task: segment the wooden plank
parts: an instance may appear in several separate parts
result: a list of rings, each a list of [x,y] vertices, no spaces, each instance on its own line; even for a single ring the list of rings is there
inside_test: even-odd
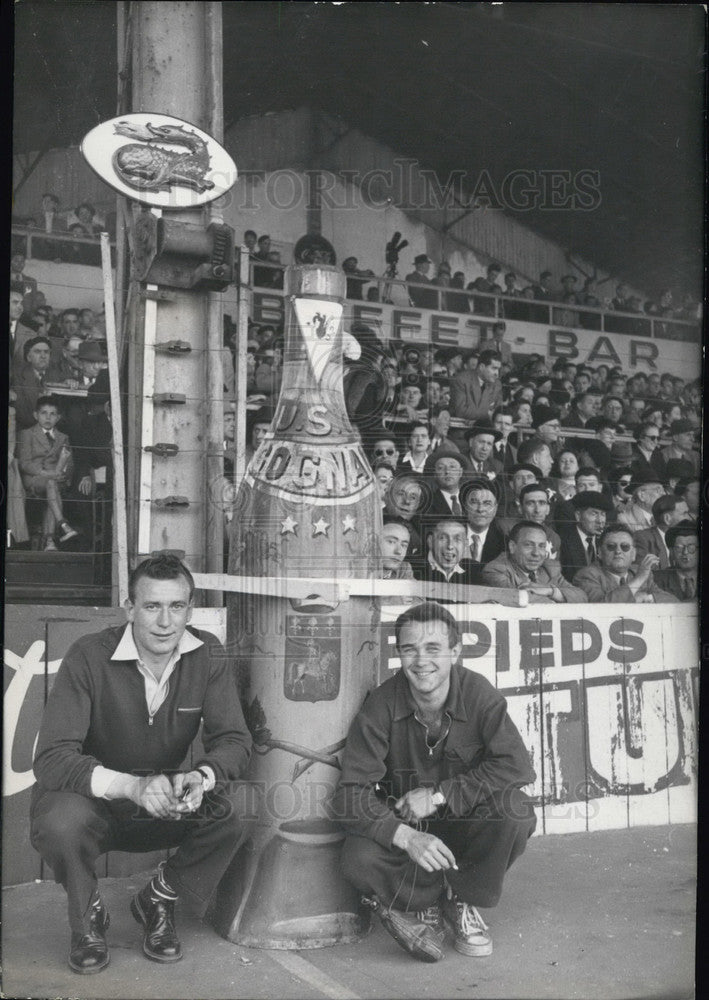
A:
[[[127,516],[123,438],[123,423],[120,393],[118,353],[116,333],[113,279],[111,268],[110,247],[108,233],[104,232],[100,235],[105,311],[105,319],[111,404],[112,444],[114,468],[113,497],[113,522],[116,546],[117,570],[117,596],[113,603],[123,604],[128,595],[128,563]]]

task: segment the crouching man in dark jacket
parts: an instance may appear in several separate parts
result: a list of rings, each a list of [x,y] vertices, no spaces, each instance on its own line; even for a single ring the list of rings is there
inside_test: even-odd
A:
[[[147,851],[169,847],[178,848],[131,903],[132,916],[144,927],[143,950],[148,958],[167,964],[183,957],[172,914],[178,895],[202,913],[238,846],[243,831],[240,802],[246,786],[238,783],[250,755],[251,742],[240,705],[233,668],[221,644],[210,634],[187,628],[193,606],[194,582],[189,571],[175,556],[159,556],[142,561],[129,578],[128,625],[85,636],[73,645],[62,662],[45,709],[34,764],[37,783],[32,793],[31,841],[67,892],[71,938],[69,966],[79,974],[100,972],[110,962],[105,933],[110,919],[99,893],[95,867],[98,857],[108,851]],[[204,750],[188,771],[180,770],[201,725]]]
[[[380,915],[384,926],[407,951],[426,962],[443,958],[444,921],[453,929],[456,950],[470,956],[490,955],[492,948],[491,933],[475,907],[492,907],[498,903],[506,870],[523,851],[537,821],[530,800],[520,789],[536,779],[525,746],[507,712],[506,701],[485,678],[457,664],[462,649],[457,622],[446,609],[431,601],[408,608],[397,620],[394,633],[402,668],[370,695],[351,726],[344,753],[341,782],[334,800],[335,815],[348,833],[343,849],[343,873]]]

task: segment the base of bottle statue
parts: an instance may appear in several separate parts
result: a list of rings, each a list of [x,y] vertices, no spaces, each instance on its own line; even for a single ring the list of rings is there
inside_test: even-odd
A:
[[[371,914],[361,906],[358,892],[345,882],[340,872],[340,853],[344,834],[326,818],[284,822],[266,843],[247,842],[238,852],[220,884],[210,918],[218,933],[237,944],[256,948],[290,950],[311,949],[356,942],[369,931]]]

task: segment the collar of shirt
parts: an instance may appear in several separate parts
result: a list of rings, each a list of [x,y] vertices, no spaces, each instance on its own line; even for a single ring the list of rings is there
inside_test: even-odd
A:
[[[10,323],[10,334],[14,336],[18,322],[18,320],[11,320]]]
[[[186,630],[183,634],[159,680],[152,673],[141,660],[134,638],[131,623],[128,623],[116,649],[112,655],[110,660],[123,661],[134,661],[145,682],[145,692],[148,711],[151,716],[155,714],[167,696],[169,679],[178,661],[183,654],[196,649],[203,645],[202,641]]]
[[[412,468],[416,471],[423,471],[428,455],[424,454],[418,464],[418,466],[415,462],[411,452],[409,450],[401,461],[410,464]]]
[[[577,531],[585,549],[588,547],[588,539],[591,538],[594,544],[594,549],[598,550],[597,549],[597,536],[592,536],[583,531],[583,529],[577,524]]]
[[[397,672],[396,679],[394,712],[393,716],[395,721],[405,718],[415,713],[418,707],[414,699],[405,673],[401,669]],[[442,711],[448,713],[451,717],[466,722],[468,718],[461,690],[458,670],[465,669],[455,665],[451,668],[450,679],[450,685],[448,695]]]
[[[456,565],[450,572],[447,571],[437,563],[432,554],[429,551],[428,558],[428,563],[431,568],[439,572],[446,577],[447,582],[450,582],[451,577],[456,574],[464,574],[465,570],[460,565]]]

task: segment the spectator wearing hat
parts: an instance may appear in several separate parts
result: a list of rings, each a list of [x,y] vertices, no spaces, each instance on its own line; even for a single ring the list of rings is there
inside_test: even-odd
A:
[[[536,523],[543,527],[546,533],[548,541],[547,558],[558,559],[561,544],[559,536],[550,523],[551,505],[548,493],[544,486],[538,483],[529,483],[521,489],[517,500],[515,515],[508,518],[499,518],[498,522],[508,539],[513,526],[521,520]]]
[[[570,502],[574,512],[575,524],[558,524],[558,530],[561,542],[559,558],[563,575],[568,581],[573,583],[577,570],[594,564],[598,557],[598,539],[605,528],[608,514],[613,511],[613,505],[606,495],[599,491],[587,490],[576,494]]]
[[[503,365],[512,365],[512,351],[509,342],[505,340],[506,324],[504,321],[498,321],[493,324],[488,336],[478,344],[478,348],[480,352],[487,350],[492,350],[496,352],[500,355]]]
[[[618,523],[605,528],[598,540],[598,562],[578,570],[573,581],[575,586],[582,588],[591,603],[676,603],[677,597],[659,588],[652,573],[658,566],[658,557],[649,553],[638,562],[632,531]]]
[[[680,459],[690,463],[692,467],[692,474],[699,476],[700,460],[699,452],[694,448],[695,440],[695,429],[691,421],[684,419],[679,419],[672,422],[669,428],[673,443],[660,451],[658,472],[666,474],[668,461],[675,459]]]
[[[501,490],[498,480],[484,477],[474,477],[463,482],[460,488],[460,500],[468,526],[468,540],[470,559],[484,565],[505,551],[505,535],[496,518],[501,495]]]
[[[575,494],[586,492],[602,492],[609,501],[613,500],[611,488],[599,469],[594,464],[580,465],[574,476],[575,488]],[[560,531],[563,525],[574,525],[576,521],[575,509],[572,502],[573,497],[568,500],[559,498],[554,506],[553,513],[554,526]],[[615,504],[612,508],[608,510],[607,523],[614,522],[616,518],[615,513]]]
[[[463,363],[464,357],[462,349],[455,347],[450,347],[445,354],[445,361],[448,377],[452,379],[456,375],[460,373],[463,369]]]
[[[531,520],[520,520],[513,525],[507,540],[507,552],[500,555],[486,565],[482,572],[482,582],[493,587],[517,589],[528,592],[530,604],[549,603],[585,603],[587,599],[583,591],[569,583],[562,575],[558,562],[548,558],[549,537],[544,525]]]
[[[666,539],[667,531],[675,524],[687,518],[688,510],[687,504],[684,499],[671,494],[664,494],[653,503],[652,510],[654,526],[635,532],[634,539],[638,560],[641,561],[646,554],[650,553],[657,556],[659,560],[659,568],[664,569],[670,565],[670,554]]]
[[[531,464],[539,469],[541,473],[540,481],[550,489],[553,489],[553,484],[549,477],[554,463],[549,445],[535,435],[522,441],[518,448],[517,454],[518,462],[522,464]]]
[[[467,585],[476,585],[482,582],[480,564],[471,560],[469,555],[466,520],[449,514],[432,517],[426,517],[423,522],[423,531],[425,536],[426,558],[419,563],[415,570],[415,577],[422,581],[434,583],[447,583]]]
[[[249,463],[270,429],[274,414],[274,408],[270,405],[264,405],[254,410],[247,411],[246,422],[245,466]],[[232,420],[227,421],[227,411],[225,411],[225,450],[234,448],[233,433],[230,439],[227,435],[228,425]],[[229,403],[229,413],[233,412]],[[227,474],[226,463],[225,459],[225,474]]]
[[[667,463],[665,469],[665,473],[668,485],[668,489],[673,493],[677,484],[681,479],[694,479],[694,471],[690,462],[683,459],[670,459]]]
[[[405,276],[405,280],[408,284],[408,292],[411,305],[420,309],[436,309],[438,304],[438,297],[437,292],[429,287],[432,283],[429,276],[429,272],[432,260],[423,252],[414,258],[414,271]]]
[[[696,523],[683,519],[668,529],[665,539],[670,555],[670,567],[654,571],[655,583],[664,591],[673,595],[680,601],[696,601],[698,592],[698,573],[699,547]]]
[[[428,424],[423,421],[415,421],[410,425],[407,438],[408,450],[401,459],[401,467],[407,467],[417,473],[422,474],[429,454],[430,444],[430,438]]]
[[[432,493],[428,516],[451,515],[462,518],[463,512],[459,494],[459,487],[464,474],[471,470],[466,458],[455,448],[444,444],[429,455],[424,466],[424,474],[431,487]]]
[[[428,407],[423,395],[424,382],[418,375],[411,374],[403,376],[394,401],[394,412],[399,416],[405,417],[410,421],[423,419],[427,418]]]
[[[11,387],[15,393],[15,413],[18,432],[34,426],[36,422],[34,414],[38,398],[47,392],[46,385],[56,380],[56,374],[51,365],[51,343],[47,336],[35,336],[25,341],[22,349],[23,363],[13,377]]]
[[[380,536],[380,548],[382,559],[382,579],[414,579],[414,574],[411,564],[406,560],[411,538],[411,524],[399,516],[391,515],[384,515],[383,526]]]
[[[498,263],[491,263],[487,268],[485,277],[480,276],[467,285],[467,291],[484,292],[486,297],[474,296],[472,300],[472,311],[476,314],[482,316],[496,316],[496,300],[487,296],[502,295],[503,291],[497,281],[502,269]]]
[[[529,483],[538,483],[542,478],[542,474],[539,468],[531,463],[518,463],[511,467],[508,474],[502,479],[503,485],[503,492],[498,513],[498,517],[516,519],[518,512],[517,502],[522,489]]]
[[[451,378],[451,412],[454,417],[473,422],[483,419],[488,419],[495,408],[502,404],[502,385],[499,379],[502,361],[498,352],[488,350],[481,353],[475,371],[463,371]]]
[[[559,441],[561,425],[557,411],[550,406],[538,403],[532,407],[532,425],[538,438],[548,445],[552,458],[555,458],[559,448]]]
[[[665,480],[658,474],[651,472],[635,473],[626,491],[632,499],[618,515],[618,522],[633,532],[640,531],[654,526],[652,511],[653,505],[657,499],[665,494]]]
[[[480,419],[471,427],[464,432],[468,448],[467,457],[471,471],[477,476],[486,476],[490,478],[499,475],[503,472],[503,463],[493,456],[494,445],[502,440],[502,433],[495,429],[491,421],[487,419]]]

